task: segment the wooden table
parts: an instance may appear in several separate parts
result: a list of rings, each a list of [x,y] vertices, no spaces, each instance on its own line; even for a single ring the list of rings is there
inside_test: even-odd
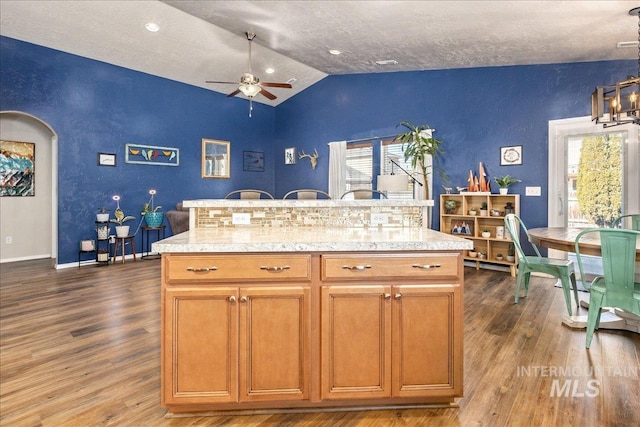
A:
[[[575,252],[575,242],[576,236],[584,229],[578,229],[559,227],[548,227],[544,228],[536,228],[527,230],[532,242],[537,246],[569,252]],[[615,308],[604,308],[601,317],[600,328],[611,329],[622,329],[640,333],[640,317],[622,310]],[[601,256],[599,233],[590,233],[581,238],[579,246],[581,255],[590,255]],[[565,315],[563,318],[563,323],[572,328],[586,328],[587,322],[587,315],[577,315],[571,316]],[[636,245],[636,261],[640,263],[640,239]],[[581,306],[588,309],[589,305],[588,301],[581,298],[580,303]]]

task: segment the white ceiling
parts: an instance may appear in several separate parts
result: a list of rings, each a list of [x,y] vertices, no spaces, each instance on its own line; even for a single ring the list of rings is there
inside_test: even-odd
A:
[[[244,31],[255,31],[252,70],[262,81],[283,82],[296,78],[293,89],[268,89],[278,97],[274,102],[258,95],[254,100],[270,105],[276,105],[331,74],[344,74],[589,61],[638,58],[638,47],[616,48],[618,42],[638,42],[638,17],[628,15],[629,10],[640,5],[638,1],[277,1],[190,1],[156,0],[58,1],[0,0],[0,34],[17,39],[224,93],[235,91],[235,85],[206,84],[204,80],[239,81],[242,72],[248,71],[248,44]],[[158,33],[147,32],[144,26],[150,20],[161,25]],[[376,65],[376,60],[397,60],[397,65]],[[343,51],[340,56],[329,55],[329,48]],[[271,76],[263,72],[268,66],[277,69]]]

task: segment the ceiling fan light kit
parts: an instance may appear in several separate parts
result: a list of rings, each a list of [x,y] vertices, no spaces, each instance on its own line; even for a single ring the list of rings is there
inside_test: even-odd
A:
[[[213,81],[206,81],[206,83],[229,84],[238,84],[238,88],[226,96],[232,97],[240,93],[248,97],[250,102],[249,117],[251,117],[252,109],[252,100],[256,95],[260,94],[271,100],[275,100],[277,97],[273,94],[265,89],[265,87],[286,88],[292,88],[291,83],[260,82],[259,78],[252,74],[251,60],[252,48],[252,41],[256,36],[256,34],[251,32],[245,32],[245,34],[249,43],[249,59],[248,63],[249,67],[249,71],[242,74],[239,84],[235,82]]]
[[[607,127],[630,123],[636,124],[640,125],[640,6],[630,10],[629,14],[633,16],[638,16],[638,76],[630,76],[625,80],[609,85],[597,86],[591,97],[592,111],[592,121]]]

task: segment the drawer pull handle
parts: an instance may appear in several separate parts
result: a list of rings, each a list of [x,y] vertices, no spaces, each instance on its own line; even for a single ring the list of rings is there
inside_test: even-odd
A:
[[[205,272],[218,270],[216,266],[212,266],[210,267],[187,267],[186,269],[187,271],[198,272]]]
[[[388,300],[391,299],[391,294],[387,293],[384,294],[384,299]]]
[[[228,301],[232,302],[236,302],[236,296],[233,296],[233,295],[229,297],[228,300]]]
[[[343,269],[354,270],[361,270],[370,269],[371,267],[371,265],[357,265],[351,266],[347,265],[343,265],[342,267]]]
[[[248,301],[248,297],[247,296],[243,296],[240,298],[240,302],[245,303]]]
[[[415,268],[426,269],[437,268],[441,267],[441,264],[426,264],[422,265],[418,264],[413,264],[412,267]]]
[[[260,269],[263,270],[275,272],[277,272],[290,269],[290,266],[286,265],[282,266],[270,266],[272,267],[265,266],[261,266]]]
[[[394,296],[396,300],[398,300],[402,298],[402,294],[400,293],[396,293],[395,296]]]

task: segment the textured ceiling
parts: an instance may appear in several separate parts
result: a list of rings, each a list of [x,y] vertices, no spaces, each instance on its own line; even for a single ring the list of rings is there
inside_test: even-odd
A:
[[[234,85],[206,84],[204,80],[238,81],[242,72],[248,71],[248,47],[244,31],[255,32],[252,69],[263,81],[285,82],[294,77],[294,89],[270,89],[278,98],[274,102],[258,95],[255,100],[270,105],[276,105],[320,80],[328,74],[343,74],[588,61],[638,58],[638,48],[615,48],[618,42],[638,40],[638,19],[627,12],[640,4],[636,1],[181,1],[27,1],[0,0],[0,34],[71,53],[224,93],[234,91]],[[158,23],[161,28],[156,34],[145,31],[144,24],[150,21]],[[396,60],[396,65],[377,65],[376,60]],[[329,55],[329,48],[343,51],[341,56]],[[276,68],[275,74],[265,75],[266,67]]]

